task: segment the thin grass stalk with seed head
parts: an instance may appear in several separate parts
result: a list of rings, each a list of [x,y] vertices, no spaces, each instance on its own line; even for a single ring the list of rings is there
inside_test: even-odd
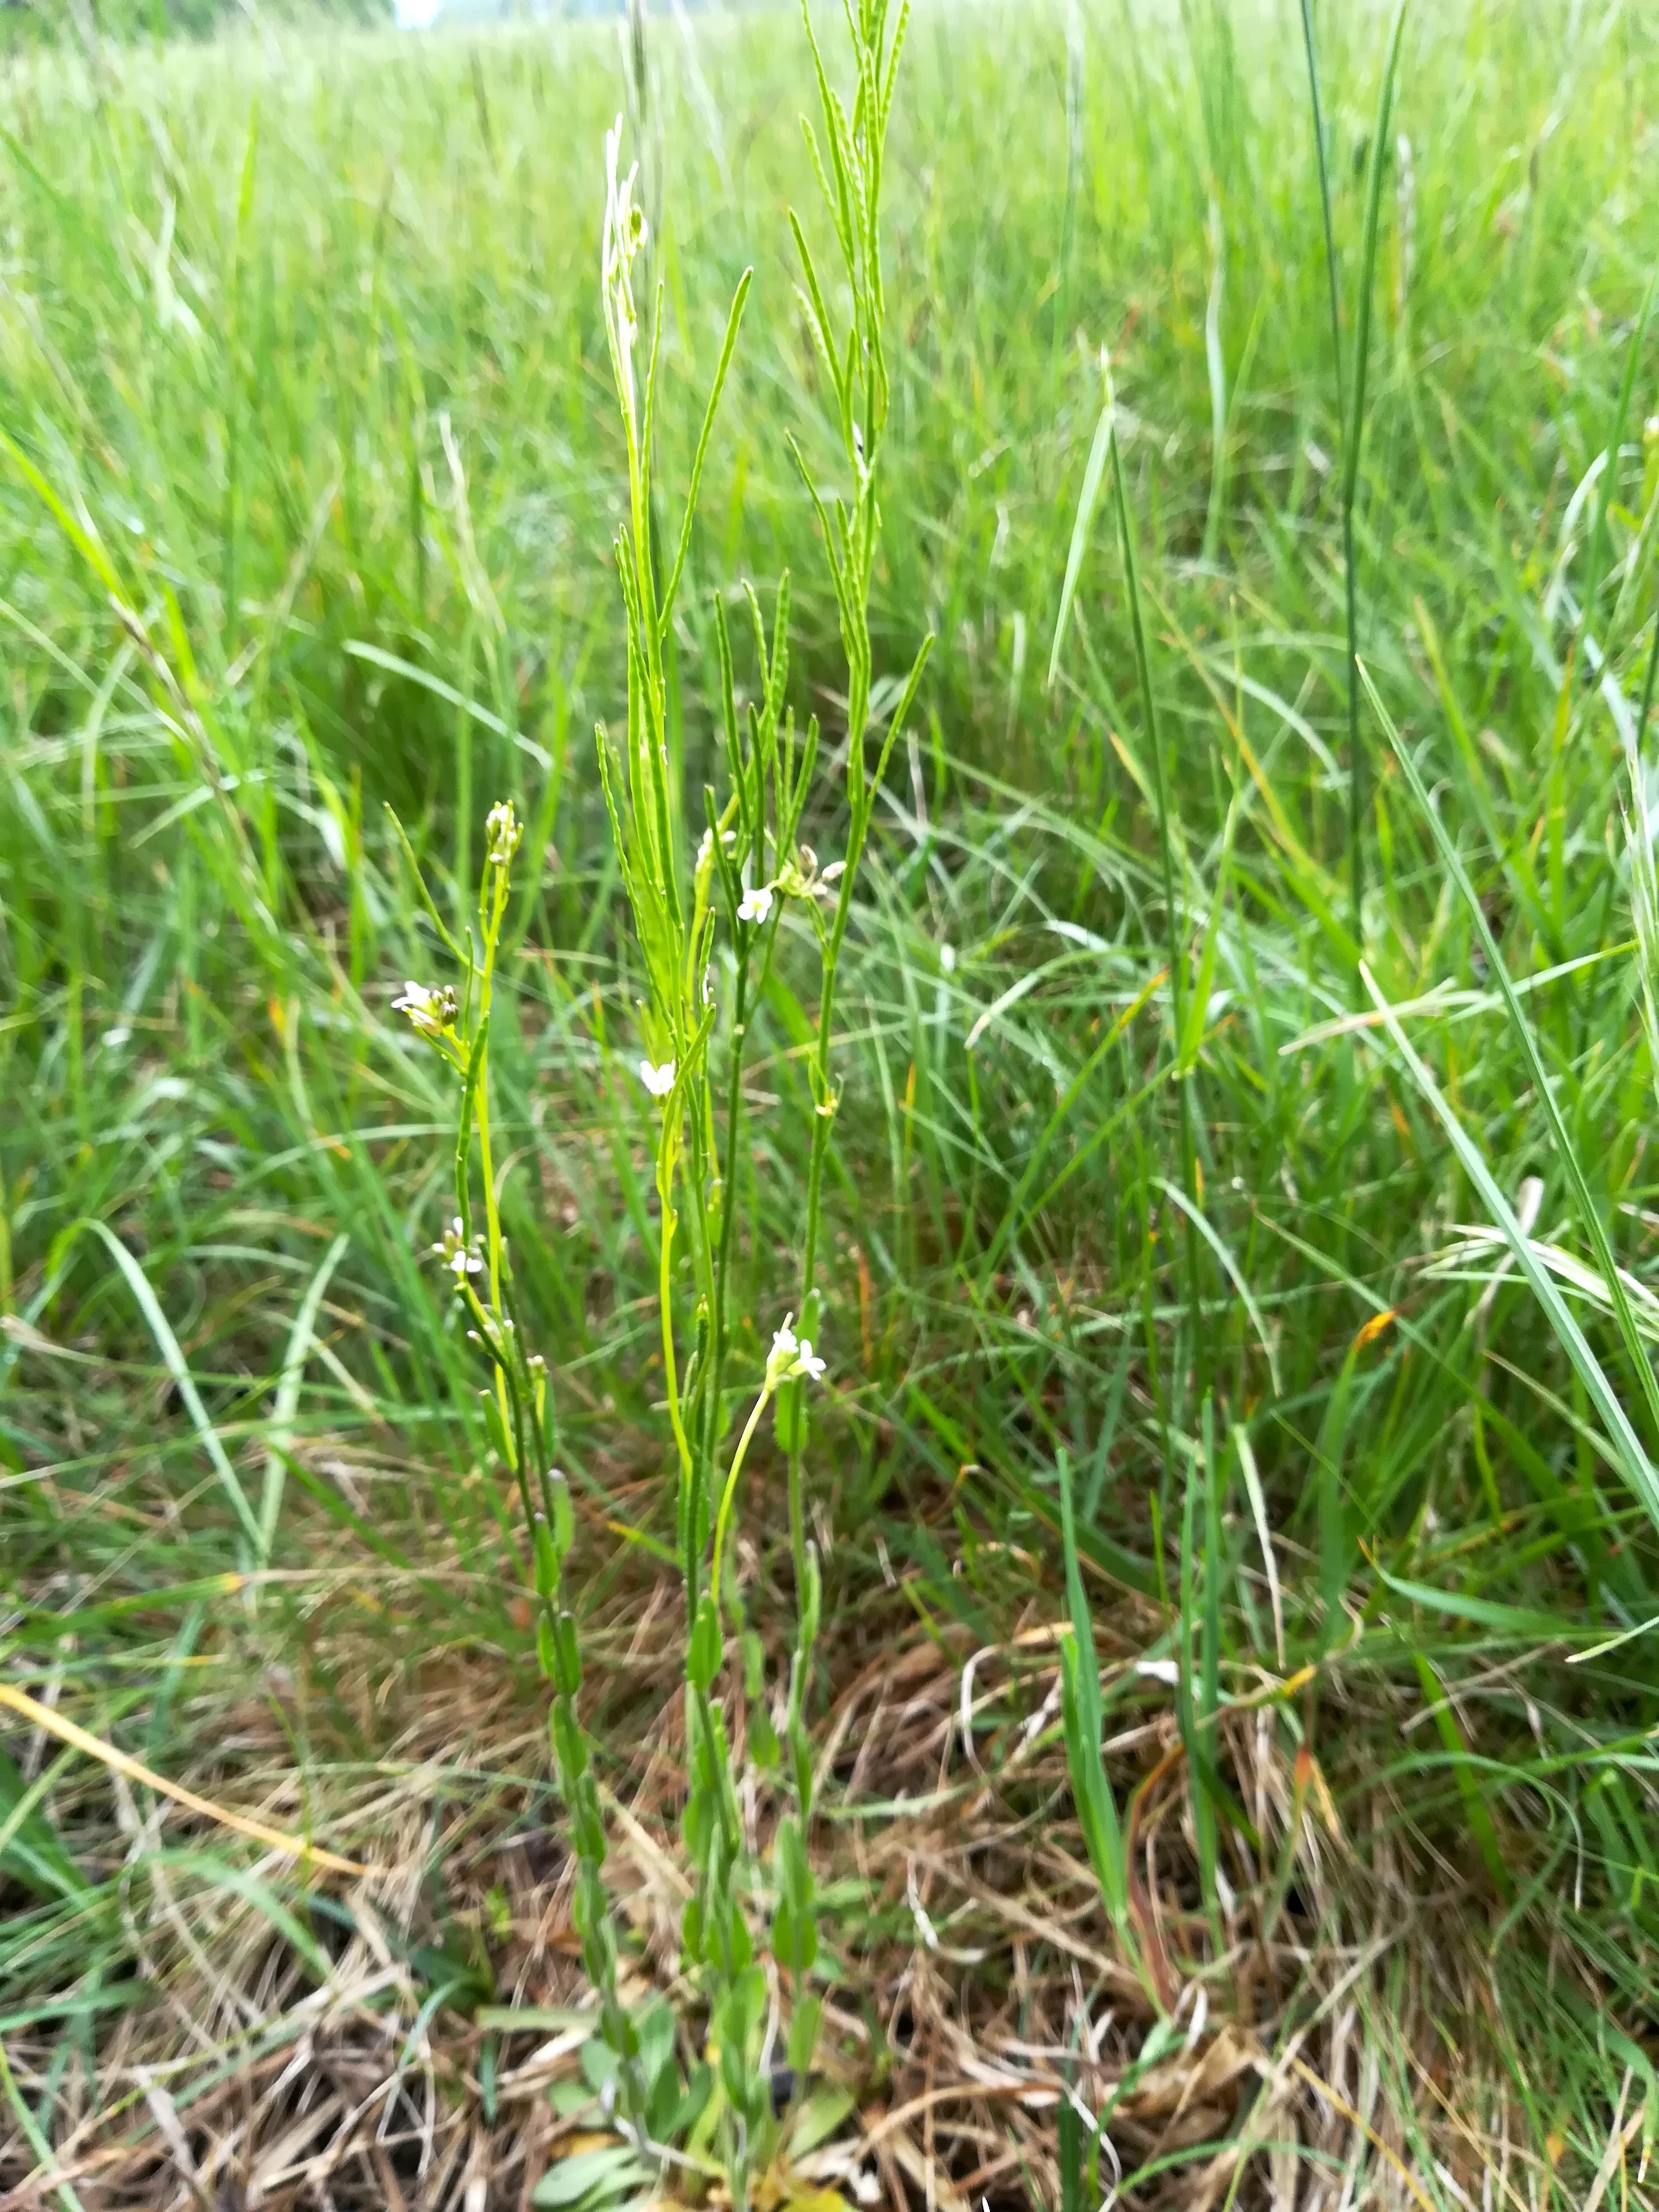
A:
[[[816,1334],[820,1309],[817,1269],[824,1166],[840,1097],[830,1073],[830,1042],[839,966],[860,866],[887,761],[913,703],[933,640],[924,639],[892,715],[872,773],[866,758],[873,661],[868,606],[881,531],[878,471],[891,394],[885,349],[881,219],[886,138],[909,12],[903,0],[890,28],[890,0],[850,0],[847,9],[855,82],[850,111],[830,84],[807,1],[801,5],[818,91],[823,146],[810,120],[803,129],[834,236],[850,305],[844,328],[838,332],[800,219],[790,211],[804,284],[798,295],[836,402],[836,422],[852,490],[824,498],[797,447],[794,456],[816,513],[830,568],[847,670],[847,845],[834,915],[822,943],[819,1007],[809,1068],[813,1117],[799,1282],[803,1333]],[[817,2006],[805,1987],[817,1950],[815,1912],[805,1851],[812,1806],[812,1767],[805,1713],[820,1603],[820,1565],[805,1534],[804,1466],[808,1432],[804,1396],[798,1382],[781,1400],[780,1433],[788,1450],[787,1510],[798,1613],[788,1692],[787,1741],[794,1802],[778,1833],[780,1901],[774,1944],[796,1981],[789,2058],[804,2081],[816,2043]]]

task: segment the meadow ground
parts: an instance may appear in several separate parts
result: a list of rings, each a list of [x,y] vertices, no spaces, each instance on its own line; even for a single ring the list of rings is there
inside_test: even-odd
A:
[[[755,2202],[1563,2208],[1654,2202],[1659,2129],[1658,1188],[1643,720],[1651,702],[1659,335],[1644,319],[1659,246],[1659,21],[1581,0],[1423,0],[1407,17],[1388,129],[1374,143],[1390,18],[1370,5],[1316,8],[1345,372],[1340,387],[1298,11],[1290,3],[921,8],[902,69],[884,217],[891,409],[873,577],[874,724],[935,632],[849,918],[834,1039],[820,1349],[805,1523],[824,1563],[809,1693],[826,2134],[758,2177]],[[30,55],[0,78],[0,2192],[17,2206],[490,2207],[581,2200],[571,2151],[595,2148],[583,1991],[522,1534],[446,1272],[426,1251],[451,1214],[454,1101],[392,1005],[440,947],[384,808],[408,828],[441,917],[459,925],[483,860],[486,812],[510,796],[526,822],[492,1015],[493,1134],[525,1327],[545,1353],[575,1511],[568,1587],[625,1929],[623,1990],[672,1997],[688,2067],[703,2032],[680,1969],[683,1633],[652,1170],[653,1106],[635,1078],[642,987],[592,744],[626,717],[616,533],[626,469],[599,307],[602,137],[629,88],[613,26],[402,39],[257,25],[209,46]],[[790,701],[845,750],[847,679],[821,539],[788,441],[810,476],[837,468],[787,211],[827,228],[796,118],[815,96],[799,20],[788,9],[654,18],[637,118],[662,325],[661,477],[682,484],[741,271],[757,271],[665,647],[675,807],[730,767],[719,708],[716,596],[732,613],[739,697],[757,690],[738,580],[793,580]],[[751,1391],[793,1302],[818,955],[799,901],[785,915],[733,1100],[748,1221],[734,1256],[732,1375]],[[757,1909],[771,1883],[780,1720],[795,1604],[783,1455],[769,1427],[737,1492],[729,1597],[746,1633],[729,1711]],[[1061,1623],[1086,1601],[1128,1905],[1114,1914],[1076,1812],[1061,1721]],[[1358,638],[1379,703],[1350,738],[1343,532],[1345,460],[1352,479]],[[1140,556],[1132,596],[1103,436],[1109,351],[1128,520]],[[1352,392],[1369,177],[1380,180],[1362,415]],[[832,775],[803,828],[826,861],[846,837]]]

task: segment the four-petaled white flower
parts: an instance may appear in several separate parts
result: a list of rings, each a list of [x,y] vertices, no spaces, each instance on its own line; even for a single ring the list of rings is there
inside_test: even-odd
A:
[[[511,801],[503,801],[493,807],[487,817],[488,858],[490,866],[505,868],[511,861],[521,840],[522,830]]]
[[[797,1339],[792,1326],[793,1314],[787,1315],[782,1327],[775,1332],[765,1370],[765,1387],[769,1392],[775,1390],[781,1383],[804,1376],[817,1381],[825,1373],[827,1363],[815,1353],[811,1339]]]
[[[656,1066],[648,1060],[642,1059],[639,1064],[640,1077],[647,1091],[654,1097],[665,1098],[673,1090],[678,1066],[672,1059]]]
[[[746,890],[738,909],[738,920],[757,925],[765,921],[774,902],[774,891],[769,885]]]
[[[470,1244],[465,1237],[463,1219],[457,1215],[441,1242],[432,1247],[433,1253],[442,1258],[457,1279],[458,1285],[468,1276],[483,1273],[483,1264],[476,1237]]]
[[[404,1013],[417,1033],[434,1040],[451,1030],[459,1012],[455,992],[449,986],[425,986],[410,979],[405,983],[403,994],[392,1000],[392,1010]]]

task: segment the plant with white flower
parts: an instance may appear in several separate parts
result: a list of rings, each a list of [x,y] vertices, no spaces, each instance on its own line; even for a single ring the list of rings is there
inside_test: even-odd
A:
[[[448,986],[425,986],[411,979],[405,981],[403,992],[391,1001],[392,1010],[404,1013],[416,1033],[436,1043],[451,1036],[460,1010],[455,989]]]
[[[499,803],[490,810],[486,820],[488,863],[492,868],[505,869],[509,866],[521,841],[522,830],[512,802],[508,800]]]
[[[710,1585],[717,1617],[721,1588],[720,1570],[740,1473],[765,1410],[784,1384],[799,1379],[822,1380],[828,1363],[815,1352],[811,1340],[796,1336],[792,1312],[775,1332],[763,1375],[762,1384],[732,1459],[722,1489],[715,1527]]]
[[[811,1338],[797,1338],[792,1326],[793,1315],[787,1316],[783,1326],[775,1332],[765,1371],[764,1389],[768,1394],[775,1392],[781,1382],[804,1376],[819,1380],[826,1371],[826,1361],[816,1354]]]
[[[637,1077],[653,1101],[660,1387],[672,1440],[673,1528],[686,1612],[684,1838],[693,1881],[682,1926],[682,1969],[704,2008],[720,2083],[711,2135],[733,2212],[752,2212],[750,2178],[788,2138],[788,2115],[773,2109],[775,2034],[787,2005],[787,2063],[798,2082],[811,2079],[818,2025],[817,1904],[806,1851],[812,1811],[812,1760],[805,1724],[823,1588],[803,1500],[810,1386],[826,1379],[817,1261],[830,1127],[839,1095],[830,1058],[837,963],[852,916],[854,884],[885,768],[913,704],[927,647],[873,737],[868,603],[881,532],[876,479],[890,395],[883,336],[879,206],[884,148],[906,10],[890,19],[890,0],[848,0],[858,93],[843,102],[831,92],[808,18],[830,160],[814,155],[842,252],[836,285],[825,295],[796,223],[807,284],[801,299],[848,465],[840,492],[805,481],[825,543],[847,669],[836,751],[845,765],[845,859],[823,868],[799,831],[821,789],[817,720],[799,730],[788,704],[790,580],[781,577],[769,625],[752,586],[711,592],[724,793],[703,787],[706,830],[688,822],[666,656],[692,544],[701,474],[751,278],[739,280],[672,535],[657,538],[666,501],[655,382],[663,299],[636,298],[647,238],[635,168],[623,168],[620,120],[606,138],[600,300],[626,452],[627,483],[614,545],[627,643],[626,729],[596,731],[599,774],[632,931],[628,967],[641,983]],[[442,1051],[460,1080],[454,1224],[440,1245],[475,1343],[493,1370],[481,1404],[496,1454],[517,1481],[532,1533],[538,1653],[551,1687],[553,1749],[578,1869],[573,1916],[599,2002],[599,2033],[617,2057],[619,2122],[643,2150],[649,2136],[638,2029],[619,1999],[616,1929],[603,1882],[605,1832],[575,1702],[581,1663],[560,1578],[573,1524],[565,1483],[553,1470],[548,1373],[525,1349],[490,1146],[490,993],[520,826],[506,803],[490,811],[475,927],[449,928],[422,885],[426,917],[455,961],[460,994],[410,983],[398,1009]],[[788,899],[804,903],[819,956],[816,1035],[805,1065],[813,1133],[800,1207],[800,1293],[765,1353],[735,1445],[733,1375],[744,1341],[737,1289],[761,1230],[750,1215],[745,1063],[774,962],[799,953],[779,926]],[[787,1797],[763,1874],[738,1795],[726,1717],[728,1660],[720,1607],[738,1596],[729,1546],[744,1465],[769,1408],[787,1474],[788,1532],[797,1600],[782,1765]],[[726,616],[745,603],[756,635],[739,686]],[[780,1759],[756,1722],[751,1702],[748,1754],[763,1766]],[[773,1971],[756,1958],[762,1916],[769,1912]]]
[[[457,1278],[458,1291],[466,1277],[483,1273],[484,1264],[477,1236],[468,1237],[462,1217],[457,1215],[440,1242],[432,1246],[433,1254],[443,1259],[450,1272]]]
[[[845,872],[845,862],[837,861],[820,868],[817,854],[811,847],[804,843],[798,847],[793,858],[786,860],[775,880],[775,887],[781,896],[805,901],[833,902],[836,895],[836,887]]]
[[[452,1275],[467,1342],[482,1355],[489,1381],[478,1394],[478,1414],[495,1455],[516,1486],[523,1515],[538,1660],[550,1691],[550,1734],[577,1868],[572,1911],[589,1978],[599,1996],[600,2030],[618,2056],[624,2099],[630,2112],[643,2112],[636,2033],[618,1996],[617,1950],[604,1875],[607,1841],[598,1793],[574,1704],[583,1670],[575,1621],[565,1599],[562,1577],[575,1526],[567,1486],[555,1466],[552,1402],[546,1361],[526,1352],[501,1210],[505,1172],[498,1178],[493,1158],[489,1054],[494,981],[522,827],[512,803],[502,801],[487,815],[486,859],[478,879],[476,923],[453,933],[440,913],[395,814],[392,820],[427,920],[459,970],[463,989],[408,981],[394,1005],[438,1048],[457,1079],[459,1106],[453,1154],[456,1212],[434,1250]]]

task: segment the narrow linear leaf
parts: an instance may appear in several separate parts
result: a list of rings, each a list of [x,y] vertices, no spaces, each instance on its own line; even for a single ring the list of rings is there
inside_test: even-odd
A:
[[[1659,1480],[1605,1374],[1552,1278],[1540,1265],[1526,1234],[1479,1150],[1465,1131],[1426,1066],[1417,1055],[1366,964],[1360,963],[1360,975],[1394,1046],[1419,1092],[1444,1127],[1462,1164],[1506,1241],[1591,1399],[1632,1490],[1656,1526],[1659,1528]]]
[[[205,1409],[177,1340],[150,1283],[127,1248],[103,1222],[89,1218],[78,1225],[96,1236],[111,1255],[139,1307],[185,1409],[242,1528],[258,1552],[261,1539],[260,1526],[214,1425]]]

